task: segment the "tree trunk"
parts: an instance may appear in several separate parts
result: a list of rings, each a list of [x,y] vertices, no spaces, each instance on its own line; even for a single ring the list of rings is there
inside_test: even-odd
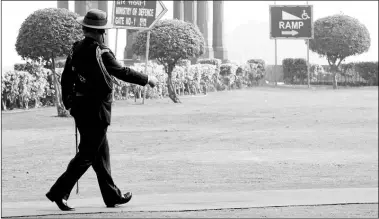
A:
[[[52,59],[52,71],[54,83],[55,97],[55,104],[57,108],[58,117],[66,117],[70,116],[68,111],[64,108],[62,99],[61,98],[60,85],[57,79],[55,69],[55,61],[53,57]]]
[[[142,99],[143,97],[142,104],[146,103],[145,102],[146,94],[146,87],[143,87],[143,92],[142,90],[143,94],[142,97],[143,95]]]
[[[25,98],[21,97],[18,99],[19,104],[18,102],[19,106],[19,108],[24,109],[25,109],[25,108],[24,104],[25,106],[23,99]]]
[[[183,91],[184,95],[190,95],[189,87],[188,83],[185,83],[184,86],[184,93]]]
[[[16,108],[16,109],[21,107],[18,105],[18,101],[15,99],[9,103],[11,103],[11,108],[12,110]]]
[[[125,96],[126,101],[127,100],[129,96],[129,90],[127,86],[124,86]]]
[[[133,90],[134,95],[134,99],[136,103],[137,97],[137,93],[138,93],[136,85]]]
[[[29,109],[29,100],[24,100],[24,103],[25,109]]]
[[[6,103],[7,102],[3,99],[2,98],[1,105],[1,109],[3,110],[7,110]]]
[[[333,83],[333,89],[338,89],[337,75],[338,71],[338,67],[336,65],[332,65],[331,68]]]
[[[338,89],[337,74],[337,72],[333,72],[333,89]]]
[[[177,88],[178,92],[178,95],[181,96],[181,89],[180,84]]]
[[[173,67],[169,67],[168,71],[167,84],[168,89],[169,97],[174,103],[181,103],[178,97],[177,97],[175,89],[172,82],[172,75]]]
[[[39,106],[39,101],[38,97],[36,97],[34,98],[35,102],[34,108],[38,108]]]

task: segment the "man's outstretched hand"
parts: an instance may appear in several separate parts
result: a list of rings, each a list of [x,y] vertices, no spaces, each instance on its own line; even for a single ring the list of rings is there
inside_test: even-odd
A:
[[[154,76],[148,76],[148,83],[151,88],[154,88],[158,82],[158,79]]]

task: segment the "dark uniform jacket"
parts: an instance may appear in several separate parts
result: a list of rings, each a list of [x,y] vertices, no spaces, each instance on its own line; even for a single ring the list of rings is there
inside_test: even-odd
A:
[[[61,80],[63,102],[66,109],[71,109],[71,114],[75,119],[78,126],[83,125],[96,125],[101,124],[106,125],[110,125],[111,119],[111,111],[112,91],[113,83],[118,83],[114,80],[113,76],[123,81],[144,86],[148,83],[148,76],[127,67],[123,67],[117,62],[115,57],[111,50],[104,45],[99,43],[90,37],[87,37],[82,40],[75,42],[70,53],[66,61]]]

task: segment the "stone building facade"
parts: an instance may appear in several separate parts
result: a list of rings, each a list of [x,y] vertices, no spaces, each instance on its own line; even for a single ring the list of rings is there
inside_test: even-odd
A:
[[[175,0],[173,3],[173,15],[174,19],[184,20],[185,21],[190,22],[198,26],[204,37],[206,45],[204,54],[201,58],[217,58],[223,60],[228,59],[227,52],[224,43],[224,1],[181,1]],[[93,8],[97,8],[104,11],[108,11],[108,1],[90,1],[75,1],[74,11],[81,16],[85,15],[86,11]],[[137,59],[132,53],[132,44],[133,36],[136,32],[136,30],[127,30],[126,39],[126,46],[124,50],[124,59],[130,60]],[[57,0],[58,8],[64,8],[69,9],[69,4],[67,0],[65,1]],[[107,44],[108,40],[108,33],[105,39]]]

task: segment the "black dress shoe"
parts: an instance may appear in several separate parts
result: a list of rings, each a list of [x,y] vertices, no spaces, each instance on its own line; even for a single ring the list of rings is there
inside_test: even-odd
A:
[[[63,199],[58,199],[52,196],[51,193],[47,193],[46,196],[50,201],[55,202],[59,209],[63,211],[72,211],[76,209],[67,205],[67,201]]]
[[[128,192],[124,194],[124,198],[123,196],[120,201],[114,204],[107,204],[106,206],[110,208],[112,207],[116,207],[118,205],[124,204],[128,203],[131,199],[132,197],[132,193],[130,192]]]

